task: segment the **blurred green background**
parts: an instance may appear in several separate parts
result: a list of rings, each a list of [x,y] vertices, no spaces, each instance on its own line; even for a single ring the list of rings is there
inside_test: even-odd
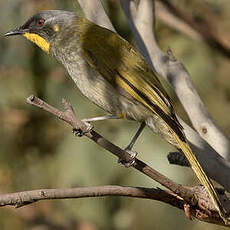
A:
[[[46,9],[62,9],[80,12],[77,0],[0,0],[0,106],[0,192],[5,193],[44,188],[70,187],[104,185],[110,184],[123,185],[154,187],[159,185],[133,169],[127,169],[117,163],[115,157],[84,137],[80,138],[74,137],[69,126],[40,110],[25,103],[26,99],[30,94],[34,94],[57,107],[61,108],[60,102],[63,97],[70,101],[81,118],[103,115],[104,113],[80,94],[63,67],[52,58],[44,53],[33,44],[21,37],[3,38],[3,34],[21,24],[36,12]],[[17,209],[10,207],[0,207],[0,230],[17,229],[37,229],[41,230],[54,229],[62,230],[67,229],[89,230],[106,229],[122,230],[153,229],[216,229],[221,227],[187,219],[182,211],[159,202],[146,200],[117,197],[95,198],[47,201],[43,201]],[[229,58],[223,57],[217,50],[170,27],[157,20],[157,33],[160,44],[163,50],[172,49],[176,57],[182,61],[188,70],[197,89],[214,119],[227,135],[230,136],[230,74]],[[190,169],[169,165],[167,161],[166,154],[174,149],[146,128],[135,147],[136,151],[140,152],[139,158],[147,162],[153,167],[177,182],[187,185],[197,184],[197,180]],[[95,123],[95,129],[113,142],[122,147],[126,146],[137,129],[138,125],[133,122],[112,120]],[[106,10],[119,33],[128,40],[132,41],[131,33],[117,0],[108,0],[103,2]],[[230,6],[228,0],[222,1],[206,0],[204,4],[213,12],[220,21],[225,33],[230,30]],[[192,14],[197,13],[202,18],[205,14],[200,7],[200,1],[174,0],[173,2]],[[172,90],[170,94],[175,102],[177,112],[188,121]]]

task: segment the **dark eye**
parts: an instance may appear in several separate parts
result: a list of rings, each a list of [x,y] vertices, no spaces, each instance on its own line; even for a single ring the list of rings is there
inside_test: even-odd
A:
[[[43,19],[39,19],[37,22],[37,26],[42,27],[44,24],[45,20],[42,18]]]

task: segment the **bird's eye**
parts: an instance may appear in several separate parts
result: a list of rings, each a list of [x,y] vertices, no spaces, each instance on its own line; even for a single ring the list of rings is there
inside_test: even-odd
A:
[[[37,22],[37,26],[42,27],[44,24],[45,20],[42,18],[43,19],[39,19]]]

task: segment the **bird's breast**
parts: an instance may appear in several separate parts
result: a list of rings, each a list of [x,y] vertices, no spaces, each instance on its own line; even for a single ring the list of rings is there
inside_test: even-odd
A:
[[[127,92],[125,93],[122,89],[111,83],[97,71],[90,67],[81,55],[81,48],[74,47],[76,49],[63,49],[59,48],[59,53],[56,49],[54,54],[59,61],[64,65],[68,72],[71,77],[83,95],[100,107],[104,110],[112,114],[122,116],[128,119],[140,121],[144,120],[148,117],[152,115],[152,112],[150,111],[144,106],[131,97]]]

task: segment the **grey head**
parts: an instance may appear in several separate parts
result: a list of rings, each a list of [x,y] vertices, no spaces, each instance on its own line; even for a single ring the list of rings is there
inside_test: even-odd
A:
[[[67,11],[57,10],[50,10],[46,11],[41,11],[41,12],[34,15],[21,26],[17,28],[6,33],[5,36],[22,35],[26,34],[27,33],[32,34],[36,34],[40,36],[49,42],[55,35],[59,30],[61,26],[65,25],[69,21],[73,20],[73,18],[77,17],[76,13]]]

